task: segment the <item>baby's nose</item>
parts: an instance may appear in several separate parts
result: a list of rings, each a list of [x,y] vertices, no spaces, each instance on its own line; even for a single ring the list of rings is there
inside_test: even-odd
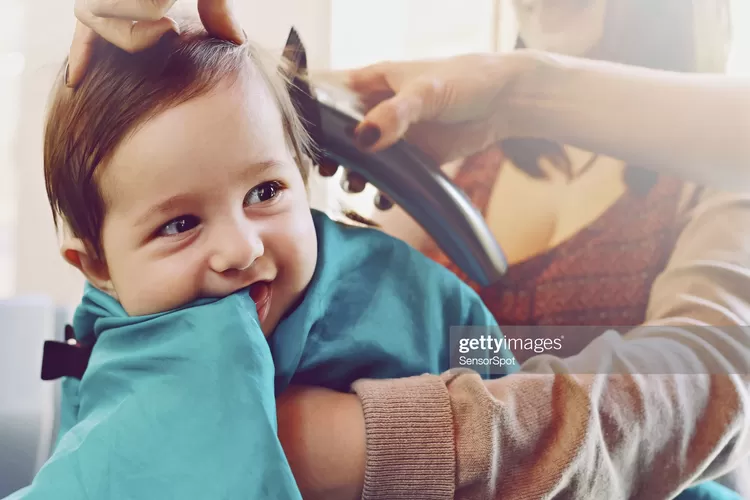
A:
[[[256,259],[264,254],[264,246],[259,234],[255,231],[244,231],[236,230],[230,232],[222,238],[217,239],[215,250],[210,260],[210,265],[213,271],[220,273],[226,273],[235,270],[244,270],[250,267]]]

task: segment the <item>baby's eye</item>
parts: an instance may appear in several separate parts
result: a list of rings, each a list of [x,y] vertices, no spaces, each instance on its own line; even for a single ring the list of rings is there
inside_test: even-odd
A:
[[[185,232],[197,226],[199,222],[198,218],[194,216],[182,216],[174,219],[162,227],[158,234],[161,236],[171,236]]]
[[[272,181],[270,182],[266,182],[259,185],[249,191],[245,198],[245,204],[248,205],[265,202],[274,198],[282,191],[283,185],[277,181]]]

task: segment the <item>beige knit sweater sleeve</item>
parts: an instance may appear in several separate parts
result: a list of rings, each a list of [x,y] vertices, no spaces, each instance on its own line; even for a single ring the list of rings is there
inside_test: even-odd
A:
[[[718,477],[747,463],[750,445],[750,326],[750,294],[750,195],[712,192],[705,194],[680,237],[667,268],[654,282],[646,324],[628,332],[607,332],[574,357],[562,359],[544,355],[528,359],[519,374],[488,382],[463,369],[396,380],[362,380],[353,385],[363,404],[368,441],[364,498],[558,499],[665,499],[701,480]]]

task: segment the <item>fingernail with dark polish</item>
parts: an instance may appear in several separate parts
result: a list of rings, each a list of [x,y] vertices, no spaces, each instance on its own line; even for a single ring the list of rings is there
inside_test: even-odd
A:
[[[369,149],[376,143],[377,143],[381,136],[381,132],[377,126],[370,124],[366,124],[355,132],[355,141],[360,148],[365,149]]]
[[[64,78],[64,82],[66,86],[70,86],[69,81],[69,63],[66,63]]]

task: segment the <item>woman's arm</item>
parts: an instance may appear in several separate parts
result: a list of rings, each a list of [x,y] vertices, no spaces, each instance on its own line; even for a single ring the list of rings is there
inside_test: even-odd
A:
[[[646,166],[706,184],[733,190],[750,188],[750,79],[719,74],[682,74],[529,51],[528,55],[537,62],[523,72],[509,93],[511,123],[506,126],[510,134],[542,137],[621,159],[628,163]],[[503,64],[502,55],[497,64]]]
[[[464,370],[397,380],[361,380],[354,387],[363,404],[367,444],[364,498],[436,498],[423,492],[444,491],[443,498],[522,498],[666,498],[700,480],[718,477],[747,461],[750,447],[750,326],[750,250],[750,195],[713,193],[704,197],[682,234],[667,268],[654,283],[647,323],[621,336],[615,333],[598,338],[574,358],[562,359],[544,355],[530,359],[519,374],[488,382]],[[424,452],[429,445],[445,448],[429,455],[429,467]],[[414,418],[426,414],[437,416],[429,419]]]
[[[666,498],[701,480],[715,478],[747,463],[750,452],[750,227],[750,195],[713,192],[705,195],[687,223],[665,270],[654,283],[646,323],[621,336],[613,332],[595,340],[577,356],[568,359],[540,356],[530,359],[519,374],[488,382],[465,370],[393,380],[360,380],[353,385],[357,396],[312,389],[305,403],[279,407],[281,440],[305,497],[355,499],[363,490],[363,498]],[[330,426],[334,418],[348,426]]]
[[[357,128],[356,135],[361,147],[375,151],[385,148],[404,136],[440,162],[468,156],[497,141],[510,137],[539,137],[570,145],[723,189],[750,189],[750,79],[716,74],[683,74],[556,55],[528,50],[499,54],[474,54],[439,60],[381,63],[348,72],[349,85],[368,103],[375,104]]]

